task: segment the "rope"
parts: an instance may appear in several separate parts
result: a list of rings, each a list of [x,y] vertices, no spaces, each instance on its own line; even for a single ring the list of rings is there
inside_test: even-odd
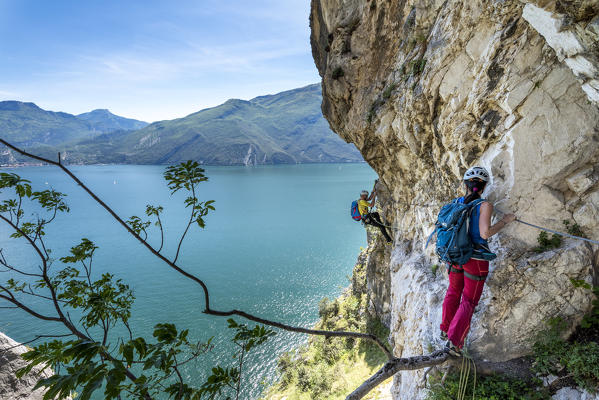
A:
[[[599,245],[599,241],[594,240],[569,234],[567,233],[561,232],[547,228],[546,228],[529,223],[516,218],[515,222],[516,221],[522,224],[530,226],[534,228],[549,232],[555,234],[562,236],[571,238],[588,242]]]
[[[459,381],[457,397],[458,400],[465,400],[471,370],[473,367],[474,373],[473,379],[472,398],[474,400],[475,398],[477,378],[476,364],[474,360],[464,350],[462,354],[462,362]]]
[[[476,364],[474,360],[472,360],[472,362],[474,369],[474,376],[473,391],[473,395],[472,399],[475,400],[476,387],[477,379],[477,375]]]
[[[464,354],[462,357],[462,361],[458,391],[458,400],[464,400],[466,392],[468,379],[470,374],[470,362],[469,360],[466,362],[466,358]],[[467,368],[464,368],[465,363]]]
[[[527,225],[537,229],[552,233],[561,236],[584,241],[599,245],[599,241],[577,236],[563,232],[558,231],[543,227],[524,221],[517,218],[516,217],[515,221],[525,225]],[[497,208],[494,210],[501,214],[507,214]]]
[[[559,231],[544,227],[533,224],[522,220],[516,217],[515,221],[517,222],[534,228],[561,236],[571,238],[577,240],[585,241],[594,244],[599,245],[599,241],[586,238]],[[424,204],[418,206],[425,207],[430,207],[437,206],[440,204]],[[387,228],[396,230],[401,229],[398,227],[393,227],[389,225],[380,224]],[[399,202],[395,204],[401,204],[410,206],[413,205],[419,205],[414,203],[403,203]],[[506,214],[506,213],[496,208],[495,207],[495,211],[500,214]]]

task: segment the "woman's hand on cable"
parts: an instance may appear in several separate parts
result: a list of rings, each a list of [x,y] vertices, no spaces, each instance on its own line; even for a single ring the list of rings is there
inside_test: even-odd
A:
[[[506,225],[516,220],[516,216],[513,214],[506,214],[501,220],[504,224],[505,225]]]

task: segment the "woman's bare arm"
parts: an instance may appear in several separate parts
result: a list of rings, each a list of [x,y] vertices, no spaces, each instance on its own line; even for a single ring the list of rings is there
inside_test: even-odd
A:
[[[507,214],[499,221],[495,224],[491,226],[491,218],[493,211],[493,206],[491,203],[484,201],[486,202],[481,203],[480,210],[479,226],[480,236],[485,240],[499,232],[502,229],[509,223],[515,220],[515,215],[511,214]]]
[[[373,207],[374,207],[376,199],[376,191],[374,188],[368,200],[371,201],[370,204],[371,209]]]
[[[370,195],[367,200],[368,201],[372,201],[371,206],[372,207],[373,207],[375,198],[376,196],[376,188],[378,181],[379,180],[375,180],[375,182],[371,191]]]

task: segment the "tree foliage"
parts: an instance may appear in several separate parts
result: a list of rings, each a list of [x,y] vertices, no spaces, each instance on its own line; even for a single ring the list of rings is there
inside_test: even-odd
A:
[[[99,246],[85,237],[61,257],[54,257],[45,237],[45,229],[60,214],[69,212],[65,194],[53,190],[33,191],[31,182],[13,173],[0,173],[0,193],[5,197],[0,206],[0,220],[13,231],[10,236],[16,240],[24,240],[38,257],[39,269],[12,265],[7,258],[5,249],[0,249],[0,264],[9,276],[0,286],[0,299],[42,320],[60,322],[68,333],[47,338],[52,339],[37,345],[22,355],[28,364],[17,372],[18,378],[28,374],[37,366],[50,366],[56,374],[39,380],[35,388],[45,387],[45,399],[64,398],[77,391],[79,399],[89,399],[94,392],[102,390],[106,399],[167,397],[174,399],[195,399],[223,397],[238,398],[242,390],[243,360],[251,350],[265,342],[275,332],[260,325],[249,327],[229,318],[229,327],[234,333],[232,340],[239,348],[232,365],[214,367],[211,374],[204,383],[192,382],[184,378],[181,369],[183,365],[194,361],[213,348],[211,339],[205,342],[193,340],[188,329],[180,329],[170,322],[156,323],[151,335],[135,336],[129,323],[134,297],[132,290],[124,281],[109,273],[96,274],[93,269],[94,256]],[[197,163],[191,161],[167,168],[164,177],[172,193],[186,191],[184,206],[190,209],[190,218],[178,242],[175,260],[179,253],[184,239],[192,225],[205,226],[205,217],[215,209],[212,200],[201,201],[198,195],[198,185],[208,179]],[[160,216],[164,207],[147,205],[145,215],[154,221],[133,216],[126,222],[134,232],[146,241],[152,221],[160,231],[160,246],[157,251],[163,251],[164,233]],[[28,305],[29,297],[37,297],[49,302],[54,309],[50,315],[41,314]],[[121,336],[113,329],[122,325],[129,335]]]

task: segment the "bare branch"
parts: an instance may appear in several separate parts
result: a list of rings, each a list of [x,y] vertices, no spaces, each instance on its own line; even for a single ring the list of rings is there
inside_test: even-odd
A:
[[[0,286],[0,290],[1,289],[8,293],[9,295],[0,294],[0,299],[3,299],[11,303],[33,316],[39,319],[47,321],[52,321],[61,322],[60,318],[43,315],[33,310],[18,300],[7,290],[4,287]]]
[[[9,264],[8,263],[3,253],[3,249],[0,249],[0,264],[9,270],[27,276],[40,277],[41,279],[42,275],[40,274],[29,273],[19,269]],[[0,271],[1,272],[9,272],[7,271]]]
[[[427,383],[427,379],[429,374],[432,370],[437,368],[436,364],[435,366],[432,366],[426,369],[423,375],[421,382],[426,389]]]
[[[428,355],[405,358],[394,358],[390,360],[378,371],[353,392],[345,398],[348,400],[356,400],[361,399],[373,389],[384,381],[398,372],[404,370],[413,370],[420,369],[436,365],[442,364],[448,360],[450,356],[447,350],[443,349],[434,352]]]
[[[387,347],[379,338],[372,334],[366,333],[342,331],[333,331],[309,329],[301,327],[297,327],[261,318],[239,310],[233,310],[225,312],[214,310],[205,310],[204,313],[217,316],[229,316],[236,315],[258,323],[275,327],[292,332],[329,337],[350,337],[363,339],[373,341],[384,353],[388,359],[393,359],[393,355]]]
[[[50,292],[51,298],[60,320],[69,330],[82,339],[88,340],[89,338],[75,328],[74,324],[67,320],[64,315],[59,303],[54,286],[51,281],[48,275],[48,265],[47,263],[48,259],[44,252],[39,247],[28,235],[11,221],[2,215],[0,213],[0,219],[4,220],[9,225],[25,239],[32,246],[42,261],[42,278],[46,284]]]
[[[21,290],[20,293],[21,293],[32,296],[42,298],[48,300],[53,300],[52,298],[38,293],[35,293],[32,288],[30,284],[29,284],[26,286],[30,289],[28,290]],[[64,304],[68,302],[64,300],[58,300],[59,302]]]

